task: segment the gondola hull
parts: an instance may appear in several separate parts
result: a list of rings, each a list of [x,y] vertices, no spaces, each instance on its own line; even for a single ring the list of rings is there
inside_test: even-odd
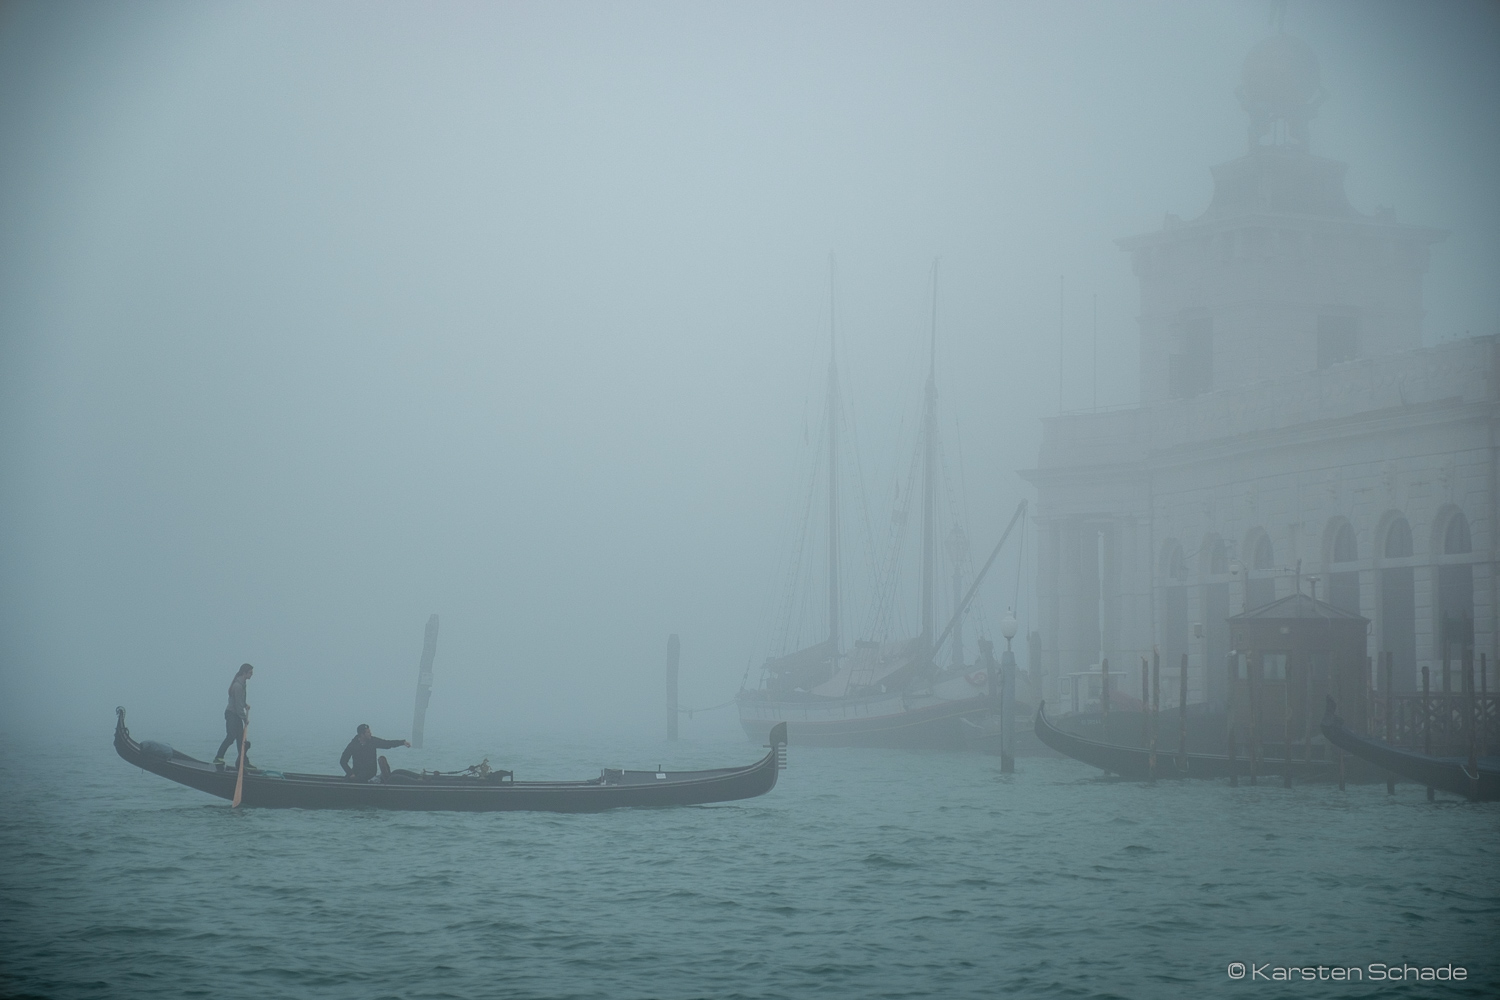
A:
[[[745,767],[682,772],[606,770],[599,778],[584,781],[556,782],[500,780],[499,772],[483,778],[456,775],[427,777],[399,771],[377,783],[359,782],[336,776],[284,773],[252,768],[245,773],[242,802],[245,807],[326,809],[386,809],[432,811],[509,811],[594,812],[625,807],[656,807],[694,805],[739,800],[766,794],[775,786],[779,771],[785,764],[785,726],[772,730],[769,751],[760,761]],[[129,763],[173,781],[228,800],[234,796],[237,775],[234,768],[221,769],[156,743],[143,745],[129,736],[123,707],[118,710],[114,744],[118,754]]]
[[[1476,800],[1491,801],[1500,800],[1500,757],[1478,757],[1472,769],[1466,758],[1433,756],[1391,746],[1383,742],[1349,732],[1336,713],[1336,704],[1330,696],[1327,700],[1321,727],[1324,736],[1330,743],[1378,768],[1395,774],[1407,780]]]
[[[1254,764],[1249,758],[1197,753],[1180,754],[1164,746],[1155,750],[1097,742],[1057,729],[1045,716],[1045,703],[1041,703],[1035,718],[1034,731],[1039,740],[1059,753],[1128,779],[1149,780],[1160,778],[1213,778],[1248,777],[1257,772],[1262,776],[1283,774],[1290,768],[1291,775],[1301,780],[1334,780],[1337,775],[1337,764],[1324,760],[1303,761],[1294,757],[1289,760],[1262,756]]]

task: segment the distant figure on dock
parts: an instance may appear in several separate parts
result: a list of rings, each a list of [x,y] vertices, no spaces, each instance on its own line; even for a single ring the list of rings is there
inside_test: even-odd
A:
[[[411,743],[406,740],[386,740],[374,737],[368,724],[359,724],[356,735],[346,747],[340,759],[340,764],[349,780],[369,782],[377,773],[376,750],[402,747],[411,747]]]
[[[228,701],[225,711],[226,736],[218,749],[213,763],[220,768],[225,765],[224,754],[232,742],[237,745],[237,753],[244,759],[247,769],[251,766],[247,756],[249,744],[244,738],[248,720],[249,706],[247,700],[246,683],[253,674],[253,665],[244,662],[239,668],[228,689]]]

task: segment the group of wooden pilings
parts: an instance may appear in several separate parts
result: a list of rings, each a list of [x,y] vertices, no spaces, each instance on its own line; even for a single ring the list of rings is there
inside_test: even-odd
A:
[[[1149,749],[1148,765],[1151,778],[1156,777],[1158,739],[1160,731],[1161,662],[1159,650],[1154,650],[1151,659],[1141,656],[1142,745]],[[1188,656],[1185,652],[1181,657],[1179,675],[1177,768],[1179,773],[1185,772],[1187,767],[1186,752],[1188,688]],[[1109,661],[1106,657],[1101,659],[1101,716],[1104,735],[1108,741],[1108,721],[1111,699]]]
[[[1487,654],[1480,652],[1478,659],[1476,684],[1476,665],[1472,651],[1465,647],[1460,656],[1459,671],[1461,688],[1455,713],[1451,679],[1450,658],[1445,654],[1442,666],[1442,693],[1435,697],[1431,689],[1431,668],[1426,663],[1420,667],[1421,697],[1398,696],[1394,693],[1392,656],[1389,652],[1382,654],[1384,689],[1383,707],[1384,739],[1390,745],[1403,745],[1402,736],[1413,736],[1410,732],[1402,734],[1395,723],[1397,704],[1408,705],[1417,709],[1415,720],[1408,714],[1409,728],[1421,727],[1422,753],[1431,756],[1433,752],[1433,732],[1437,714],[1434,704],[1441,704],[1449,742],[1443,749],[1455,750],[1452,729],[1455,714],[1458,722],[1457,742],[1467,758],[1467,768],[1477,797],[1478,758],[1489,754],[1489,736],[1487,718],[1491,707],[1487,681],[1488,669]],[[1394,794],[1395,775],[1387,773],[1387,792]],[[1429,802],[1435,798],[1435,789],[1427,785],[1426,792]]]
[[[1249,783],[1256,786],[1264,759],[1261,738],[1262,727],[1261,666],[1256,664],[1247,667],[1246,680],[1249,686],[1249,738],[1246,745]],[[1233,788],[1239,785],[1236,696],[1240,653],[1233,651],[1226,655],[1225,667],[1227,680],[1226,733],[1227,752],[1230,762],[1230,783]],[[1292,786],[1291,675],[1289,668],[1283,678],[1282,735],[1281,771],[1283,786],[1288,788]],[[1313,728],[1312,675],[1311,670],[1303,670],[1302,722],[1303,768],[1311,767],[1311,740]],[[1340,791],[1346,790],[1346,764],[1344,750],[1338,749],[1338,787]]]

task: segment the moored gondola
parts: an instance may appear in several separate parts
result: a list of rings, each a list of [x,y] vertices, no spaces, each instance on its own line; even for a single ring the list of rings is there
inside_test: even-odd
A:
[[[1500,800],[1500,757],[1476,757],[1472,763],[1467,758],[1434,756],[1392,746],[1382,741],[1358,735],[1347,730],[1337,712],[1336,702],[1329,696],[1320,729],[1329,743],[1356,757],[1407,780],[1476,800],[1492,801]]]
[[[1212,778],[1249,777],[1258,772],[1262,776],[1285,773],[1289,768],[1292,775],[1302,780],[1332,780],[1336,778],[1336,763],[1326,760],[1303,760],[1261,756],[1255,761],[1245,758],[1199,753],[1178,754],[1175,750],[1132,747],[1095,741],[1058,729],[1046,718],[1044,702],[1039,705],[1034,724],[1035,735],[1046,745],[1064,755],[1128,779],[1147,780],[1158,778]]]
[[[771,729],[768,754],[749,766],[695,771],[639,771],[604,769],[598,778],[579,781],[517,781],[510,771],[491,771],[486,774],[424,774],[396,769],[376,782],[353,781],[341,776],[289,773],[253,767],[245,772],[242,805],[254,807],[328,809],[388,809],[438,811],[515,811],[592,812],[624,807],[653,807],[694,805],[745,799],[768,793],[776,784],[779,770],[785,766],[786,726],[782,724]],[[125,725],[125,710],[118,707],[114,744],[119,755],[129,763],[179,783],[230,800],[235,795],[236,773],[232,768],[221,769],[154,741],[136,742]]]

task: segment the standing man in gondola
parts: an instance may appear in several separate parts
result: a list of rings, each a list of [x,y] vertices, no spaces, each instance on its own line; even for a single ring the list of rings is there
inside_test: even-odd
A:
[[[247,702],[246,683],[253,674],[253,665],[244,662],[239,668],[228,689],[228,701],[225,711],[226,735],[217,752],[213,764],[221,770],[225,765],[224,754],[232,742],[237,745],[239,756],[244,759],[247,769],[251,766],[247,756],[249,743],[244,738],[248,721],[249,706]]]
[[[408,740],[386,740],[374,737],[368,724],[360,724],[354,737],[346,747],[340,759],[340,764],[349,780],[368,782],[377,774],[377,750],[412,745]]]

